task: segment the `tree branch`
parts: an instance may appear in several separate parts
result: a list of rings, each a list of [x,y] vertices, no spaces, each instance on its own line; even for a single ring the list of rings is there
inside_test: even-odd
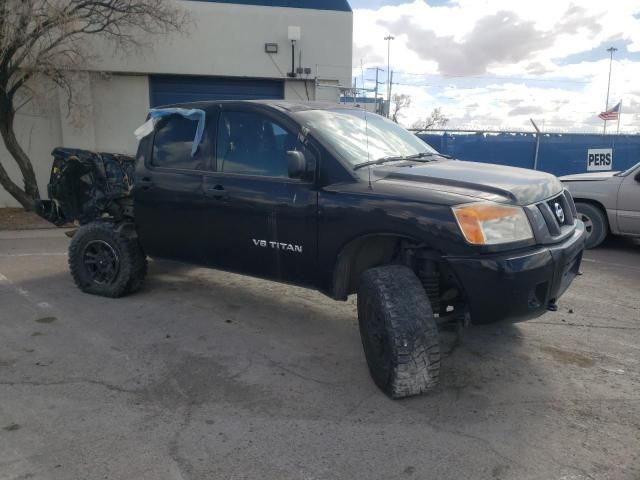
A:
[[[16,111],[30,101],[33,96],[30,86],[35,77],[47,77],[64,91],[70,107],[73,99],[73,86],[69,79],[69,73],[86,68],[87,62],[92,55],[90,38],[108,40],[118,50],[141,47],[144,39],[140,34],[155,34],[181,31],[187,22],[187,17],[173,0],[0,0],[0,133],[6,147],[20,169],[24,183],[24,191],[10,179],[4,166],[0,165],[0,184],[25,207],[33,206],[33,200],[39,197],[37,182],[30,159],[17,140],[14,130],[14,119]],[[17,108],[14,102],[19,92],[28,91],[31,95],[21,96]]]

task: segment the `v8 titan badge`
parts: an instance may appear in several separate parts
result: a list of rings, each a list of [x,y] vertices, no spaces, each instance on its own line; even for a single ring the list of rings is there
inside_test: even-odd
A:
[[[253,239],[254,246],[264,248],[269,248],[277,250],[285,251],[289,251],[297,253],[303,253],[303,247],[299,245],[295,245],[283,242],[270,241]]]

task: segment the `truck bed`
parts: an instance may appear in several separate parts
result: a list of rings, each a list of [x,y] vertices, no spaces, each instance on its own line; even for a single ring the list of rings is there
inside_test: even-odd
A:
[[[120,219],[127,215],[132,215],[132,200],[131,195],[134,185],[134,174],[135,158],[126,155],[58,147],[51,152],[54,159],[48,189],[49,200],[40,200],[37,205],[37,214],[56,225],[75,223],[84,224],[105,216]]]

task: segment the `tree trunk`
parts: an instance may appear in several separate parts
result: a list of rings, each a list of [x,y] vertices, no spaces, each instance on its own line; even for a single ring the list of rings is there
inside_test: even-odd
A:
[[[3,166],[0,163],[0,185],[20,203],[26,210],[31,211],[35,211],[35,200],[27,194],[21,189],[11,180]]]
[[[0,165],[0,183],[25,209],[33,211],[35,207],[35,201],[40,198],[36,177],[30,160],[18,142],[14,130],[14,112],[6,108],[0,108],[0,132],[6,148],[16,162],[23,176],[24,190],[20,189],[9,177],[5,168]]]

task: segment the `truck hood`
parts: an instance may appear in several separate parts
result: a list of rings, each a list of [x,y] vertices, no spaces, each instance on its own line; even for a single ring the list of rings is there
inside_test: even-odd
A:
[[[399,184],[408,187],[419,187],[459,194],[480,199],[524,206],[544,200],[562,192],[563,188],[561,182],[553,175],[542,172],[498,165],[464,161],[438,161],[422,164],[414,164],[410,166],[383,166],[373,169],[378,182]]]
[[[594,172],[578,174],[568,175],[560,177],[559,178],[562,182],[573,181],[601,181],[609,179],[616,175],[619,172],[613,171],[607,171],[605,172]]]

